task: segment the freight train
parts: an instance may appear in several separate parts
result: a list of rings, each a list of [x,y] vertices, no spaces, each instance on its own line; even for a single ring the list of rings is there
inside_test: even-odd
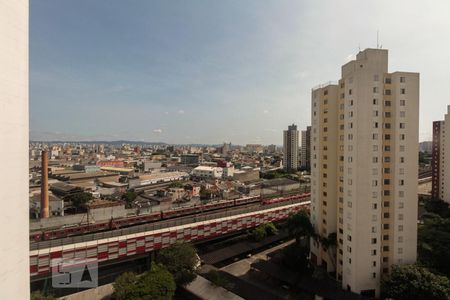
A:
[[[310,198],[310,193],[298,194],[282,197],[264,199],[260,196],[246,197],[233,200],[228,200],[219,202],[167,210],[143,215],[124,217],[102,222],[90,224],[77,224],[69,226],[60,227],[62,228],[37,231],[30,233],[30,241],[34,242],[57,239],[68,237],[117,229],[143,224],[163,220],[190,215],[210,211],[239,206],[251,203],[255,203],[259,202],[263,205],[269,205],[277,203],[293,201]]]

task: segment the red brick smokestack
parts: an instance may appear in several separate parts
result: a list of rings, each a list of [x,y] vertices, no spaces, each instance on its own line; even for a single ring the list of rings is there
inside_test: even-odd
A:
[[[41,208],[40,217],[43,218],[48,218],[49,216],[49,205],[48,184],[48,154],[47,150],[43,150],[41,158],[42,162],[41,171]]]

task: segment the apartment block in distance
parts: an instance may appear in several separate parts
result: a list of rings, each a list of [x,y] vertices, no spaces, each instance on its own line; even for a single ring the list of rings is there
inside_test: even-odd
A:
[[[416,259],[417,231],[418,128],[419,108],[419,74],[407,72],[388,73],[388,51],[384,49],[367,49],[358,53],[355,59],[342,66],[341,79],[336,83],[330,83],[314,88],[312,94],[311,168],[312,174],[311,220],[317,233],[323,237],[337,238],[336,251],[325,249],[317,241],[311,241],[311,260],[336,276],[344,288],[364,295],[379,296],[381,278],[388,274],[392,265],[414,263]]]
[[[310,170],[310,149],[311,141],[310,143],[311,131],[311,126],[307,126],[307,129],[302,131],[301,134],[301,152],[300,156],[301,168],[305,169]]]
[[[289,129],[284,131],[283,140],[283,144],[284,158],[283,163],[285,171],[295,171],[298,169],[299,161],[299,132],[296,125],[293,124],[287,127]]]
[[[432,157],[432,197],[435,199],[439,199],[450,203],[450,165],[449,161],[450,153],[450,106],[449,104],[447,113],[445,116],[445,120],[433,122],[433,134]]]

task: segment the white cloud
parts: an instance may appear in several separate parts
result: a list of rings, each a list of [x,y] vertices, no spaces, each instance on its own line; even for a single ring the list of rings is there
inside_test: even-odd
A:
[[[164,131],[162,129],[158,128],[159,129],[155,129],[154,128],[153,133],[161,133]]]
[[[269,111],[268,110],[264,110],[263,113],[265,114],[269,114]]]
[[[180,109],[179,111],[178,109],[178,114],[184,114],[185,112],[185,111]]]
[[[167,111],[163,113],[166,115],[169,115],[169,112]]]

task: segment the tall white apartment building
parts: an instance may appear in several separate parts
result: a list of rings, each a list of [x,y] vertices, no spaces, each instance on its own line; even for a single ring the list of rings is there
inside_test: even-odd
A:
[[[287,171],[297,170],[299,165],[299,132],[296,125],[292,124],[293,125],[288,126],[288,130],[285,130],[283,136],[283,154],[284,152],[283,163],[284,169]]]
[[[450,203],[450,127],[450,105],[447,107],[448,111],[443,121],[437,121],[433,122],[433,135],[432,158],[432,194],[433,198],[442,200]]]
[[[393,264],[415,263],[416,259],[417,227],[418,132],[419,104],[419,74],[406,72],[388,73],[388,51],[384,49],[367,49],[357,54],[356,59],[342,66],[341,80],[335,84],[331,83],[312,89],[312,116],[311,149],[312,191],[311,219],[317,233],[323,237],[337,236],[337,246],[326,249],[318,242],[311,240],[311,260],[324,267],[328,272],[336,275],[336,279],[342,282],[342,288],[366,295],[379,296],[381,278],[388,273]]]

